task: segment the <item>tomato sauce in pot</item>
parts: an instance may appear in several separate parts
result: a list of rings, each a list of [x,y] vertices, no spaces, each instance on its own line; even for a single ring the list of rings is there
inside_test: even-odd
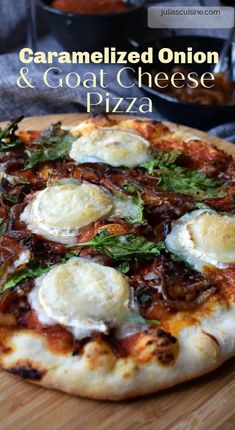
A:
[[[130,6],[123,0],[53,0],[50,6],[52,7],[68,13],[87,14],[108,14],[125,12],[129,10]]]

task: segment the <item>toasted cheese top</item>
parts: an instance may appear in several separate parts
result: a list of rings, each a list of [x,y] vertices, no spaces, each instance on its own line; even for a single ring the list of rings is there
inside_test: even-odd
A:
[[[165,242],[168,249],[172,252],[177,254],[190,264],[194,266],[197,270],[202,271],[204,265],[212,265],[222,269],[235,264],[235,217],[219,214],[212,210],[203,209],[195,211],[189,214],[186,214],[178,220],[172,226],[171,233],[167,235]]]
[[[116,218],[127,218],[138,221],[139,216],[141,212],[141,208],[132,197],[112,194],[103,187],[87,183],[68,183],[64,184],[52,185],[43,190],[36,193],[33,199],[24,209],[19,219],[27,224],[27,228],[33,232],[50,240],[68,244],[76,243],[74,240],[78,233],[80,228],[105,217]]]
[[[38,291],[40,305],[48,317],[61,324],[71,329],[77,337],[82,337],[89,334],[91,330],[97,330],[103,332],[107,332],[107,324],[114,325],[118,323],[127,311],[130,293],[129,283],[126,279],[120,272],[115,269],[91,262],[81,258],[72,258],[67,263],[58,265],[51,269],[51,271],[43,277]]]
[[[194,246],[203,251],[204,253],[215,254],[218,260],[223,263],[235,263],[235,218],[218,214],[204,213],[188,225],[189,233],[194,242]]]
[[[57,236],[73,236],[77,234],[78,229],[107,215],[112,211],[113,207],[112,198],[99,187],[95,185],[83,183],[78,185],[74,184],[57,185],[51,186],[37,193],[35,198],[32,203],[28,205],[21,216],[21,220],[32,225],[31,229],[37,233],[38,227],[42,232]]]
[[[70,153],[70,157],[78,163],[96,163],[98,162],[107,164],[115,167],[122,166],[132,168],[137,166],[147,161],[150,157],[150,143],[134,131],[127,130],[126,128],[116,127],[109,127],[107,128],[99,128],[77,139],[72,145]]]

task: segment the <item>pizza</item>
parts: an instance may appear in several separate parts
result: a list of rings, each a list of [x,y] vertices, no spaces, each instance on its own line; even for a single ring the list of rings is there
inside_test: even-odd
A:
[[[12,374],[48,388],[60,390],[70,394],[104,400],[121,400],[151,393],[210,372],[235,354],[235,185],[235,163],[232,157],[221,149],[194,136],[186,136],[182,127],[175,129],[161,122],[126,117],[88,116],[71,128],[58,123],[43,131],[18,129],[19,118],[0,131],[0,195],[1,199],[0,216],[0,367]]]

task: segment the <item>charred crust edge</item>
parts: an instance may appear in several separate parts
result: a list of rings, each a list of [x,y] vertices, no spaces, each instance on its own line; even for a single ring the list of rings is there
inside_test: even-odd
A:
[[[46,372],[47,371],[42,371],[34,368],[30,365],[21,365],[23,366],[18,366],[8,369],[8,372],[12,374],[20,377],[24,379],[28,379],[37,381],[42,379]]]
[[[177,338],[172,335],[170,334],[172,333],[167,332],[160,328],[159,328],[157,332],[157,337],[160,338],[164,339],[168,342],[166,343],[171,343],[173,344],[177,342]]]

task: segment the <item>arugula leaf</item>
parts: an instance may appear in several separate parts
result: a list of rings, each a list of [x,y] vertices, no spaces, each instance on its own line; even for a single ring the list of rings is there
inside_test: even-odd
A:
[[[68,254],[67,252],[65,256],[60,263],[64,263],[69,260],[69,259],[73,257],[77,257],[76,253],[72,252],[69,252]]]
[[[0,128],[0,151],[3,151],[8,150],[17,146],[21,144],[20,140],[15,134],[18,129],[18,123],[24,118],[22,117],[21,117],[11,122],[3,129]]]
[[[163,190],[193,195],[199,198],[203,199],[224,197],[227,194],[221,190],[222,185],[223,185],[221,181],[209,178],[202,172],[192,169],[184,168],[177,165],[175,163],[180,154],[174,151],[169,151],[165,152],[162,152],[157,155],[151,160],[141,165],[141,166],[147,170],[149,174],[159,176],[158,188]]]
[[[145,319],[146,322],[151,325],[159,325],[160,323],[160,321],[158,320],[149,319]]]
[[[0,218],[0,236],[2,236],[6,233],[7,229],[7,223],[4,218]]]
[[[113,200],[115,208],[114,216],[115,215],[119,216],[118,217],[122,216],[123,212],[127,214],[126,215],[124,219],[129,223],[138,223],[142,224],[145,222],[143,214],[143,209],[144,203],[141,197],[140,193],[138,193],[137,197],[133,196],[126,196],[126,194],[120,193],[115,193],[113,196]]]
[[[63,158],[67,156],[71,147],[71,144],[73,140],[69,138],[67,138],[67,140],[62,141],[50,148],[46,148],[38,151],[33,151],[27,150],[25,151],[27,155],[28,159],[24,167],[24,171],[25,170],[35,167],[38,164],[47,161],[51,161]]]
[[[50,267],[48,266],[44,268],[38,267],[40,266],[36,267],[34,263],[29,263],[29,265],[25,268],[20,270],[14,274],[12,278],[7,281],[1,288],[1,293],[7,290],[16,286],[22,281],[28,279],[32,279],[40,276],[45,273],[47,273],[50,269]]]
[[[198,209],[204,209],[218,214],[227,216],[231,217],[235,217],[235,209],[234,209],[230,211],[224,211],[214,210],[208,205],[202,202],[195,202],[195,207]]]
[[[210,206],[202,202],[196,202],[194,203],[196,208],[199,209],[209,209],[209,210],[211,209]]]
[[[144,206],[144,202],[141,197],[139,191],[137,197],[133,197],[133,202],[136,206],[138,209],[135,214],[133,212],[133,215],[125,217],[125,220],[129,223],[138,223],[143,224],[145,221],[143,213]]]
[[[140,167],[145,168],[148,172],[148,174],[152,175],[155,169],[158,168],[163,168],[172,166],[182,153],[172,150],[172,151],[168,151],[160,152],[152,159],[142,164]]]
[[[151,242],[142,236],[137,236],[133,234],[119,235],[115,235],[109,234],[105,229],[99,233],[92,239],[85,243],[80,243],[75,246],[85,248],[91,247],[95,250],[115,260],[129,260],[134,257],[141,259],[148,259],[160,255],[160,251],[165,248],[163,241],[158,243]]]
[[[46,130],[44,134],[33,144],[41,146],[39,150],[26,150],[25,153],[28,159],[25,165],[23,171],[34,167],[38,164],[47,161],[51,161],[61,159],[68,156],[73,141],[77,139],[77,137],[71,135],[68,130],[63,130],[61,127],[61,122],[53,125],[50,129]]]
[[[134,194],[132,193],[137,193],[138,190],[136,186],[132,182],[126,181],[125,181],[123,185],[123,189],[128,193]]]
[[[172,169],[165,169],[160,172],[160,180],[158,186],[163,189],[168,191],[179,192],[196,196],[199,198],[204,199],[224,197],[226,193],[220,190],[222,184],[220,181],[216,180],[206,177],[204,173],[192,170],[179,167],[175,167]]]
[[[18,203],[19,199],[19,197],[13,194],[11,194],[5,191],[1,192],[0,193],[0,198],[2,198],[2,199],[7,201],[7,202],[15,204]]]
[[[144,202],[142,198],[140,193],[138,191],[137,193],[137,197],[134,197],[133,200],[135,204],[139,207],[139,212],[138,216],[135,217],[133,221],[142,224],[145,222],[143,211],[144,209]]]
[[[123,187],[124,191],[125,191],[128,193],[135,194],[135,196],[133,198],[133,203],[135,203],[139,208],[139,212],[137,215],[137,216],[126,217],[125,220],[130,223],[137,222],[141,224],[143,224],[145,221],[143,212],[144,208],[144,202],[138,189],[134,183],[127,181],[125,181]]]
[[[26,267],[18,271],[1,287],[0,288],[0,293],[4,292],[9,289],[13,288],[19,284],[21,282],[27,279],[33,279],[38,277],[44,274],[49,272],[52,266],[48,265],[49,266],[43,267],[39,266],[37,261],[31,261]],[[75,256],[75,254],[71,252],[66,254],[64,258],[60,261],[60,265],[64,263],[71,258]]]
[[[158,320],[151,320],[143,318],[141,315],[134,312],[128,312],[125,316],[125,320],[131,323],[136,324],[144,324],[155,325],[159,325],[160,323],[160,321]]]
[[[115,268],[119,271],[124,274],[128,273],[129,269],[130,271],[130,266],[128,262],[124,262],[122,263],[118,266]]]

